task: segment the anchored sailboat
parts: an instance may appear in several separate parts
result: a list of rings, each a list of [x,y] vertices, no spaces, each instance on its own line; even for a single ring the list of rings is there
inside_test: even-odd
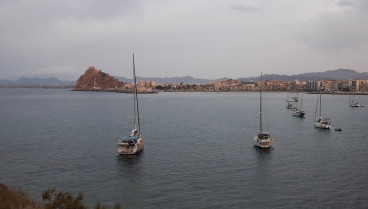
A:
[[[318,99],[317,98],[317,103],[315,115],[315,119],[314,124],[315,122],[315,127],[323,129],[330,129],[331,127],[331,119],[329,118],[323,118],[321,113],[322,107],[321,102],[322,104],[322,97],[320,93]],[[319,118],[320,119],[316,120],[316,115],[318,103],[319,103]]]
[[[122,139],[118,140],[118,146],[117,151],[121,154],[134,154],[140,152],[144,147],[144,140],[142,136],[141,135],[140,123],[139,110],[137,90],[135,68],[134,53],[133,55],[133,68],[134,84],[133,82],[134,88],[134,127],[132,131],[130,132],[129,136],[122,137]]]
[[[363,105],[357,102],[359,101],[355,100],[355,95],[350,95],[349,98],[349,106],[352,107],[364,107],[364,105]]]
[[[274,142],[270,132],[267,132],[263,131],[262,116],[262,74],[261,72],[260,97],[260,121],[258,134],[254,137],[254,145],[259,147],[262,148],[269,148]]]
[[[296,109],[296,105],[293,104],[297,102],[298,102],[298,94],[297,96],[293,96],[292,93],[292,92],[288,93],[287,92],[287,97],[286,101],[287,103],[286,108],[289,109],[295,110]]]
[[[303,95],[302,93],[301,104],[300,108],[296,108],[293,114],[293,116],[302,117],[304,117],[305,113],[305,111],[303,109]]]

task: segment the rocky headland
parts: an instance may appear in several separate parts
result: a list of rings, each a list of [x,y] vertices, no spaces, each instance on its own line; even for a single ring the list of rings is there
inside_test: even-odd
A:
[[[90,66],[83,75],[81,75],[77,81],[73,91],[105,91],[112,92],[133,93],[134,91],[134,86],[133,84],[121,82],[117,79],[113,77],[108,74],[96,69],[92,66]],[[137,93],[157,93],[157,91],[151,87],[147,87],[138,82],[137,87]]]
[[[73,90],[76,91],[97,91],[102,90],[102,91],[123,89],[124,84],[119,81],[115,78],[106,73],[105,73],[100,70],[95,69],[95,67],[91,66],[85,71],[85,73],[84,74],[80,76]]]

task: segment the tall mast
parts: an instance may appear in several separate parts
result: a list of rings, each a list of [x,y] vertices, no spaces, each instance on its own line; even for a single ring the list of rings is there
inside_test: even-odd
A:
[[[303,110],[303,94],[302,92],[301,105],[300,110]]]
[[[138,127],[138,135],[140,135],[140,126],[139,111],[138,107],[139,107],[138,103],[137,90],[136,75],[135,70],[135,66],[134,53],[133,56],[133,68],[134,84],[134,115],[134,125],[136,130]]]
[[[320,112],[319,110],[320,114],[319,116],[321,117],[321,102],[322,104],[321,93],[320,96]]]
[[[261,74],[261,78],[260,81],[261,79],[260,88],[260,130],[262,133],[262,72]]]

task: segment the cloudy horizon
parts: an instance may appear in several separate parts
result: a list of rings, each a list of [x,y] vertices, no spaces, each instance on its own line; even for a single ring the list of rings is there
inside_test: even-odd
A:
[[[23,76],[44,78],[55,77],[61,80],[76,80],[91,65],[111,75],[131,78],[132,54],[135,54],[137,77],[165,77],[190,76],[197,78],[215,79],[225,77],[232,78],[260,76],[258,73],[291,75],[309,72],[320,72],[342,68],[355,70],[359,72],[367,72],[366,56],[368,49],[368,0],[302,0],[298,1],[286,0],[251,0],[247,1],[235,0],[122,0],[94,1],[80,0],[53,1],[39,0],[0,0],[0,79],[16,79]]]

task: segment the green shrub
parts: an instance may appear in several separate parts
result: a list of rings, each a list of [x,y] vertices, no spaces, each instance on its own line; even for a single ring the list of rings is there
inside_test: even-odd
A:
[[[21,189],[15,190],[9,190],[6,185],[0,184],[1,188],[0,189],[0,209],[88,209],[83,203],[84,198],[83,193],[79,192],[76,196],[69,192],[57,192],[56,189],[50,189],[43,191],[42,196],[44,203],[42,204],[36,203],[28,198],[28,197]],[[108,207],[98,202],[94,208],[95,209],[108,209]],[[120,209],[120,204],[115,204],[113,209]]]
[[[43,209],[43,206],[34,202],[30,200],[26,194],[23,191],[19,190],[4,190],[0,189],[0,209]]]

